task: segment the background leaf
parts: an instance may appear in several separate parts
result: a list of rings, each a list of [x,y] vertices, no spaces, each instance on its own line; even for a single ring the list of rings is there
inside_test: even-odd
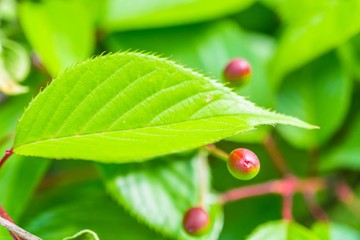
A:
[[[101,165],[102,170],[107,187],[110,193],[120,204],[124,206],[138,219],[157,231],[175,239],[217,239],[221,231],[223,222],[222,210],[220,204],[215,197],[209,194],[209,175],[206,163],[207,157],[203,151],[194,155],[194,153],[185,153],[178,155],[173,155],[150,161],[143,163],[135,163],[118,166],[112,165]],[[211,232],[200,238],[194,238],[187,235],[183,229],[182,224],[183,215],[189,208],[198,206],[201,200],[200,194],[202,190],[206,201],[205,209],[209,211],[212,221]],[[205,191],[200,187],[201,181],[204,185]]]
[[[91,229],[98,234],[100,240],[115,239],[113,238],[140,240],[149,239],[163,240],[161,236],[157,235],[148,229],[143,225],[139,224],[105,194],[105,190],[99,181],[87,181],[54,187],[36,195],[31,204],[32,208],[28,210],[19,224],[32,233],[44,239],[51,240],[58,240],[74,234],[84,229]]]
[[[298,68],[320,55],[341,44],[355,35],[360,31],[360,2],[356,0],[351,0],[347,1],[337,0],[332,1],[322,0],[318,1],[306,0],[300,2],[296,2],[289,0],[280,1],[280,7],[276,6],[277,9],[282,9],[283,14],[290,24],[285,30],[279,43],[273,62],[271,75],[272,80],[277,87],[285,75]]]
[[[299,239],[304,240],[319,240],[311,231],[300,225],[294,222],[289,222],[280,220],[282,221],[277,221],[269,222],[259,226],[246,240],[261,240],[265,239],[270,240],[295,240]]]
[[[329,170],[338,168],[343,169],[343,168],[356,170],[360,169],[360,151],[359,147],[360,137],[360,114],[352,121],[351,127],[343,141],[335,145],[335,146],[328,150],[328,152],[323,155],[321,159],[321,163],[320,167],[324,170]]]
[[[277,110],[292,115],[321,126],[319,131],[306,131],[285,126],[278,129],[282,136],[288,141],[297,147],[304,148],[315,148],[320,146],[327,142],[341,125],[345,117],[350,104],[351,92],[351,81],[343,72],[339,62],[335,54],[331,53],[313,62],[307,66],[289,76],[284,83],[279,92],[277,102]]]
[[[156,0],[148,0],[142,1],[138,0],[129,2],[125,0],[107,0],[105,6],[103,13],[102,22],[103,27],[109,30],[118,30],[141,29],[177,25],[202,21],[217,18],[239,11],[254,2],[253,0],[244,0],[240,1],[234,0],[228,0],[225,2],[220,2],[213,0],[193,0],[195,1],[182,0],[167,2]]]
[[[136,159],[141,159],[195,148],[250,129],[259,124],[270,124],[281,123],[310,128],[311,126],[299,120],[258,108],[215,81],[166,60],[143,54],[126,52],[95,58],[72,68],[56,79],[31,104],[19,122],[15,139],[14,150],[16,154],[56,158],[75,158],[111,162],[124,162]]]
[[[26,36],[46,68],[52,75],[56,75],[71,65],[89,57],[94,49],[94,35],[93,20],[87,9],[80,1],[71,0],[67,1],[56,0],[52,1],[46,1],[38,2],[24,1],[19,4],[19,18],[23,29]]]
[[[314,232],[319,238],[319,239],[326,240],[335,240],[339,239],[346,240],[353,240],[360,239],[360,233],[354,229],[351,228],[345,225],[338,224],[334,223],[329,223],[318,222],[313,225],[312,228]]]

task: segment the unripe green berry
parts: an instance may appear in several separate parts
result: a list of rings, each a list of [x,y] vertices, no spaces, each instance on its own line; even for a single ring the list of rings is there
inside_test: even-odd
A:
[[[207,212],[201,207],[193,207],[195,208],[190,208],[184,215],[183,222],[183,226],[185,230],[188,234],[196,236],[200,236],[208,232],[210,223],[210,218]]]
[[[239,148],[232,151],[229,156],[227,164],[228,169],[233,176],[241,180],[248,180],[254,178],[258,173],[260,169],[260,163],[258,158],[255,153],[247,149],[241,148]]]
[[[224,78],[230,83],[243,85],[247,83],[250,79],[251,73],[251,67],[248,61],[244,59],[240,58],[235,58],[228,63],[224,71]]]

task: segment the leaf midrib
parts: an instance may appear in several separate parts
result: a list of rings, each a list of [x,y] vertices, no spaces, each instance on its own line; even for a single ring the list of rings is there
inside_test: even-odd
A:
[[[163,124],[151,126],[142,127],[136,128],[126,129],[118,131],[108,131],[92,133],[80,134],[64,136],[56,138],[49,138],[38,140],[40,141],[28,142],[17,146],[15,143],[14,149],[15,153],[17,151],[15,150],[28,145],[33,145],[48,141],[68,139],[69,138],[75,138],[100,135],[115,133],[122,132],[126,132],[138,130],[148,129],[153,128],[157,128],[166,126],[170,126],[182,123],[187,123],[194,122],[211,119],[213,118],[232,117],[239,117],[239,114],[231,114],[227,115],[219,115],[215,117],[209,117],[191,120],[184,121],[180,122],[176,122],[168,124]],[[247,125],[250,129],[254,127],[250,124],[244,121],[239,120],[239,125],[241,125],[240,122],[243,123],[243,127]],[[255,116],[257,114],[245,114],[243,115],[249,116],[253,115]],[[225,129],[221,129],[222,132]]]

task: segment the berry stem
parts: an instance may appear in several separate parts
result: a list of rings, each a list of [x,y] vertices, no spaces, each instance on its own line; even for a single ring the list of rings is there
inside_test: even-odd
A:
[[[276,180],[254,185],[250,186],[242,187],[235,189],[229,191],[224,193],[220,196],[222,204],[225,204],[229,202],[236,201],[242,199],[258,196],[269,194],[277,194],[282,196],[292,194],[296,192],[301,192],[308,191],[308,186],[311,186],[314,191],[318,191],[324,188],[325,185],[322,179],[318,178],[300,179],[290,175],[290,176],[280,180]]]
[[[319,149],[315,148],[309,151],[308,171],[310,176],[316,176],[318,173],[318,164],[319,154]]]
[[[0,161],[0,170],[3,165],[10,157],[14,152],[13,153],[13,148],[9,149],[11,150],[7,150],[6,149],[5,154],[1,160]]]
[[[209,144],[205,147],[208,152],[214,156],[218,158],[227,162],[228,160],[229,154],[228,154],[222,150],[218,148],[217,148],[215,144]]]
[[[271,134],[269,134],[264,141],[263,144],[264,147],[268,153],[272,161],[279,172],[284,176],[290,173],[290,172],[289,168],[284,159],[284,158],[281,153],[276,144],[276,143]]]
[[[200,194],[199,201],[199,206],[204,206],[205,202],[205,198],[207,193],[208,184],[207,179],[208,170],[207,165],[207,157],[208,155],[206,151],[201,151],[200,154],[198,162],[199,166],[199,196]]]
[[[293,193],[286,193],[288,194],[283,194],[282,199],[283,197],[282,213],[282,217],[284,220],[291,221],[293,218],[292,214],[293,198]]]

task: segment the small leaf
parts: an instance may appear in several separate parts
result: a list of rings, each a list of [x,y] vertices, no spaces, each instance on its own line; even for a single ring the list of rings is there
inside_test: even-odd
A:
[[[283,221],[282,220],[276,221],[266,223],[261,225],[246,239],[249,240],[265,240],[263,239],[270,240],[299,240],[297,239],[306,240],[320,240],[308,229],[294,222]]]
[[[172,62],[153,56],[137,53],[125,52],[95,58],[75,66],[56,79],[40,94],[33,100],[19,122],[15,138],[14,151],[18,154],[63,159],[72,158],[93,160],[105,162],[127,162],[136,159],[142,159],[191,149],[249,130],[260,124],[274,124],[279,123],[308,128],[315,128],[297,119],[274,113],[259,108],[214,81]]]
[[[25,79],[29,72],[30,66],[30,62],[27,54],[25,49],[20,45],[10,40],[4,39],[0,39],[0,91],[8,95],[12,95],[21,94],[27,92],[28,88],[21,85],[17,83]]]
[[[64,70],[71,65],[90,56],[94,48],[94,35],[93,22],[87,8],[78,1],[65,1],[55,0],[53,1],[44,1],[38,2],[24,1],[19,4],[19,19],[25,34],[33,48],[40,58],[47,70],[53,75],[55,75]]]
[[[277,110],[304,119],[320,126],[319,131],[306,131],[285,126],[278,127],[281,134],[287,141],[300,148],[311,148],[318,147],[324,144],[329,140],[342,124],[348,110],[351,98],[351,81],[344,73],[339,61],[334,53],[330,53],[318,59],[302,69],[290,75],[283,84],[279,91],[278,98]]]
[[[186,234],[183,228],[182,223],[183,215],[189,208],[198,206],[201,200],[200,193],[205,194],[204,198],[207,200],[205,208],[209,213],[212,224],[210,232],[200,239],[218,239],[223,223],[222,209],[214,196],[208,194],[209,190],[209,176],[207,165],[203,164],[206,159],[205,153],[201,153],[195,155],[191,153],[186,153],[179,155],[172,155],[144,163],[134,163],[120,166],[106,165],[101,165],[101,167],[107,187],[110,193],[116,200],[133,214],[138,219],[157,231],[162,233],[175,239],[194,239]],[[203,185],[203,189],[200,185],[201,181]]]
[[[26,93],[28,90],[28,88],[21,85],[12,80],[6,71],[0,67],[0,91],[8,95],[14,95]]]
[[[90,230],[83,230],[73,236],[64,238],[63,240],[99,240],[99,239],[96,233]]]
[[[125,0],[108,0],[106,2],[102,22],[103,27],[109,30],[119,30],[140,29],[169,26],[179,25],[207,20],[217,18],[234,13],[245,8],[254,2],[254,0],[244,0],[240,1],[236,0],[229,0],[222,2],[214,0],[191,0],[193,1],[184,0],[170,1],[165,3],[160,0],[134,0],[130,3]]]
[[[22,45],[18,44],[18,43],[11,40],[5,39],[0,39],[0,53],[1,65],[8,73],[11,79],[17,82],[23,81],[27,76],[30,70],[30,60],[27,52]]]
[[[356,240],[360,239],[360,233],[354,229],[345,225],[344,225],[333,223],[316,222],[312,227],[314,233],[322,240],[339,240],[337,239],[346,240]]]

